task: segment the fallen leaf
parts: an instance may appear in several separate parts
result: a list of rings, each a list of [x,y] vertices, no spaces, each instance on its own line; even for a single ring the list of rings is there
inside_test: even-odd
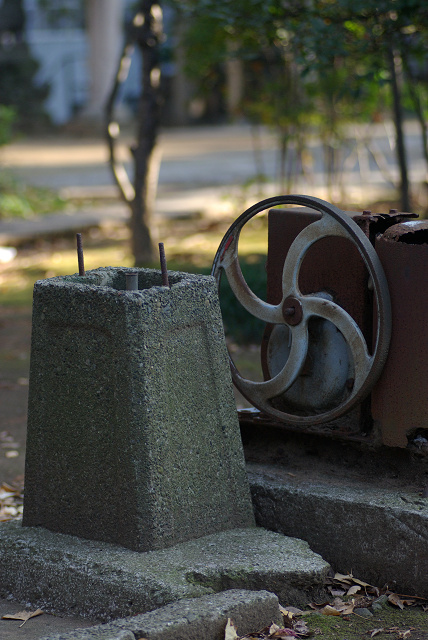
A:
[[[280,628],[277,624],[273,623],[272,622],[268,629],[268,633],[271,634],[275,633],[276,631],[280,629]]]
[[[353,577],[352,580],[354,583],[364,587],[368,587],[373,588],[373,586],[368,583],[364,582]]]
[[[324,608],[325,606],[329,605],[329,604],[328,600],[327,602],[319,603],[311,603],[307,605],[312,609],[316,610],[320,610]]]
[[[281,605],[279,606],[281,614],[283,615],[291,613],[293,617],[295,616],[299,616],[303,614],[303,610],[300,609],[292,606],[290,606],[282,607]]]
[[[281,614],[283,618],[283,622],[285,627],[294,629],[295,627],[297,617],[303,614],[303,610],[291,606],[283,607],[279,604],[279,609]]]
[[[341,582],[345,582],[351,584],[353,580],[353,579],[352,575],[346,575],[338,573],[337,572],[334,576],[334,580],[340,581]]]
[[[370,637],[374,637],[379,634],[384,632],[386,630],[383,628],[377,628],[379,629],[375,629],[370,632]]]
[[[225,633],[224,640],[238,640],[238,637],[237,630],[234,624],[230,618],[228,618],[227,623],[225,629]]]
[[[258,632],[259,637],[262,638],[267,638],[269,633],[270,626],[266,626]],[[252,635],[256,635],[257,637],[257,633]],[[241,639],[239,640],[243,640],[245,639]]]
[[[339,598],[335,598],[331,604],[332,607],[337,610],[340,614],[345,615],[352,614],[355,607],[355,606],[354,602],[346,602],[342,600]]]
[[[404,604],[397,594],[393,593],[392,593],[388,595],[388,601],[392,604],[400,608],[400,609],[404,609]]]
[[[341,614],[342,613],[335,608],[330,605],[326,605],[322,610],[321,608],[321,613],[324,615],[340,616]]]
[[[352,585],[354,586],[350,587],[346,594],[347,596],[353,595],[357,593],[361,590],[361,586],[357,585]]]
[[[43,612],[40,608],[32,612],[30,611],[22,611],[15,614],[6,614],[2,616],[2,619],[15,620],[19,620],[24,622],[18,627],[22,627],[29,619],[43,614]]]
[[[403,632],[400,631],[398,634],[398,638],[403,639],[409,638],[411,634],[411,629],[409,629]]]
[[[342,596],[346,594],[348,592],[344,589],[337,589],[329,588],[330,593],[334,596]],[[352,586],[351,588],[353,588]]]
[[[348,606],[344,609],[341,612],[342,617],[348,616],[354,612],[355,606],[354,604],[348,604]]]
[[[309,637],[311,634],[307,625],[305,621],[301,620],[298,620],[293,626],[293,630],[301,637]]]
[[[283,640],[287,638],[294,637],[298,637],[298,635],[294,630],[290,629],[282,628],[278,628],[278,629],[269,635],[268,638],[274,640]]]

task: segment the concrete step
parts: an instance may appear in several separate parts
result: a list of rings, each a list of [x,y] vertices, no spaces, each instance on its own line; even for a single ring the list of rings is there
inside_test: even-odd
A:
[[[104,622],[153,610],[177,600],[199,597],[230,589],[265,590],[275,593],[281,602],[302,606],[323,594],[323,586],[330,567],[320,556],[312,552],[306,542],[259,528],[236,529],[206,536],[162,550],[140,553],[107,543],[94,542],[71,536],[53,533],[42,528],[22,527],[20,522],[5,522],[0,527],[0,596],[14,599],[50,613],[79,615]]]
[[[283,534],[296,536],[308,542],[311,548],[333,565],[335,570],[346,574],[352,571],[355,576],[379,587],[389,584],[389,588],[404,594],[428,597],[428,499],[406,489],[376,487],[373,482],[352,481],[344,475],[339,478],[318,475],[316,481],[304,481],[301,477],[290,475],[285,467],[255,463],[247,465],[257,524]]]
[[[129,618],[120,619],[108,624],[100,625],[89,628],[42,638],[41,640],[134,640],[138,638],[150,638],[150,640],[211,640],[223,638],[228,618],[232,620],[241,635],[256,631],[273,622],[278,620],[279,614],[278,598],[273,594],[265,591],[231,590],[193,599],[181,600],[151,612]]]

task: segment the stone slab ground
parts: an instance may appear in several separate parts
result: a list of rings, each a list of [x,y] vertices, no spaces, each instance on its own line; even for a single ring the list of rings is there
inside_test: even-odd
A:
[[[421,497],[405,488],[388,489],[357,481],[350,483],[344,475],[340,478],[319,477],[317,482],[304,480],[280,466],[257,464],[248,464],[249,476],[257,523],[269,529],[306,540],[314,551],[319,552],[337,571],[352,574],[379,587],[386,585],[391,589],[404,594],[428,597],[428,498]]]
[[[262,628],[273,621],[277,621],[279,614],[278,599],[274,594],[264,591],[231,590],[198,598],[181,600],[150,612],[126,618],[118,619],[110,623],[100,624],[84,619],[61,617],[45,614],[32,618],[22,627],[20,621],[0,620],[0,637],[4,640],[15,640],[19,638],[23,640],[132,640],[143,637],[153,640],[193,640],[206,640],[223,639],[227,619],[231,618],[241,634]],[[22,606],[3,600],[0,604],[0,615],[15,613],[22,610]]]
[[[48,636],[41,640],[135,640],[140,637],[148,640],[223,640],[228,617],[232,620],[242,635],[261,628],[279,619],[278,598],[272,593],[265,591],[231,590],[194,599],[181,600],[151,612],[129,618],[116,620],[111,623],[80,630]]]
[[[243,633],[263,627],[274,619],[278,600],[302,606],[313,599],[324,596],[323,585],[330,566],[318,555],[313,553],[305,542],[258,528],[225,531],[162,550],[140,553],[107,543],[89,541],[39,528],[22,527],[19,522],[8,522],[0,526],[0,597],[10,598],[31,608],[39,608],[48,613],[75,616],[74,626],[80,627],[79,616],[111,624],[94,625],[86,630],[65,631],[44,637],[59,640],[133,640],[140,637],[159,638],[220,640],[228,617],[233,617]],[[43,637],[39,634],[26,636],[33,639]]]
[[[14,521],[0,526],[0,597],[12,596],[16,600],[54,613],[78,615],[106,622],[116,618],[146,612],[183,598],[194,598],[230,589],[267,590],[276,594],[281,601],[300,606],[323,592],[323,585],[330,566],[318,555],[313,553],[305,542],[258,528],[238,529],[218,533],[162,550],[140,553],[107,543],[89,541],[62,534],[53,533],[41,528],[27,528]]]

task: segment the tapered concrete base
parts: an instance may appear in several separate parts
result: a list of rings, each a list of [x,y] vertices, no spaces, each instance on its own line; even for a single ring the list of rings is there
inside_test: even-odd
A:
[[[255,525],[245,466],[216,284],[212,277],[169,271],[170,288],[163,286],[160,270],[138,269],[138,290],[126,291],[126,274],[134,270],[118,268],[101,268],[85,274],[52,278],[35,283],[34,295],[23,525],[113,543],[138,551],[161,549],[214,532]]]

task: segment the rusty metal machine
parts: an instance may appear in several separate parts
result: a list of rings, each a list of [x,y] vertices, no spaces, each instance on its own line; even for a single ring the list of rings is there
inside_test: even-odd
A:
[[[370,210],[355,216],[317,198],[297,195],[270,198],[251,207],[234,222],[225,235],[215,256],[212,272],[219,286],[223,271],[235,296],[246,310],[266,324],[261,346],[261,362],[264,380],[258,382],[243,378],[230,355],[233,382],[239,390],[259,411],[242,412],[239,419],[261,425],[268,424],[299,431],[393,447],[428,448],[428,350],[426,280],[428,269],[428,223],[410,219],[418,216],[393,210],[388,214],[371,214]],[[238,249],[240,233],[246,223],[259,213],[268,210],[267,292],[265,301],[255,295],[243,277],[239,262]]]

